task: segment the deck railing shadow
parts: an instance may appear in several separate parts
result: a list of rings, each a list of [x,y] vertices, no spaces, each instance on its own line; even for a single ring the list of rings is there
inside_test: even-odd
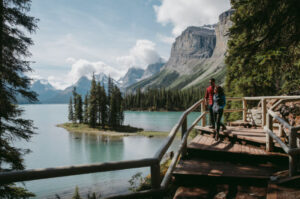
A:
[[[162,145],[152,158],[133,160],[92,164],[50,168],[5,172],[0,172],[0,185],[16,182],[19,182],[50,178],[67,176],[101,172],[112,171],[145,167],[150,167],[151,171],[151,181],[152,189],[138,192],[112,196],[107,198],[135,198],[153,196],[158,199],[167,188],[171,179],[173,170],[180,158],[186,155],[188,138],[190,131],[201,121],[202,126],[206,126],[206,103],[203,98],[198,101],[184,112],[183,112],[181,116],[170,132],[168,136]],[[296,167],[300,150],[297,146],[297,133],[300,129],[300,126],[296,127],[291,126],[273,111],[279,104],[291,100],[300,100],[300,96],[267,96],[262,97],[241,97],[227,98],[227,101],[242,101],[242,109],[225,109],[224,112],[242,112],[243,121],[246,121],[248,108],[247,107],[247,101],[252,101],[254,100],[261,101],[262,115],[262,124],[266,132],[266,150],[271,151],[275,140],[290,157],[289,162],[290,176],[296,175],[297,173]],[[160,176],[160,163],[163,157],[172,143],[180,128],[181,130],[181,141],[178,149],[173,157],[170,165],[162,180]],[[187,127],[187,116],[200,106],[201,108],[201,113],[192,124],[188,129]],[[279,129],[280,135],[276,135],[273,131],[273,119],[277,120],[280,124]],[[268,111],[266,104],[267,101],[272,99],[280,100],[272,107]],[[287,146],[279,137],[284,135],[284,130],[289,138],[289,142]],[[286,132],[282,127],[287,128]]]

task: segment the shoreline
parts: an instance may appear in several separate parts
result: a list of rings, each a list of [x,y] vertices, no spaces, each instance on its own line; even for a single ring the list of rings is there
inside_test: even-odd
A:
[[[107,129],[95,128],[88,127],[88,125],[84,124],[62,123],[64,124],[58,124],[55,126],[63,128],[69,132],[72,133],[82,133],[96,135],[108,136],[117,137],[136,136],[156,137],[164,137],[168,136],[169,132],[155,131],[145,131],[142,129],[129,126],[121,126],[123,127],[120,127],[125,129],[125,131],[120,131]]]

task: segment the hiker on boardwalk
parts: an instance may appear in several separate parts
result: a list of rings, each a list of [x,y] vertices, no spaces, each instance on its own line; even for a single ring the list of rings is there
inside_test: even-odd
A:
[[[215,140],[219,140],[219,136],[220,126],[222,126],[224,130],[225,126],[225,125],[221,123],[221,121],[223,113],[224,108],[226,104],[226,99],[223,88],[221,86],[217,86],[215,89],[215,92],[213,98],[213,108],[214,120],[216,124],[216,129]]]
[[[212,77],[209,81],[210,85],[211,86],[207,87],[205,94],[206,105],[208,106],[210,114],[210,124],[211,124],[210,128],[215,128],[215,124],[213,110],[213,101],[214,91],[216,86],[215,85],[215,79],[213,78]]]

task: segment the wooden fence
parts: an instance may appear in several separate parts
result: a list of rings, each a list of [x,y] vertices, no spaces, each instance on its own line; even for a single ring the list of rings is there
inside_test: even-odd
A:
[[[173,171],[180,157],[186,155],[187,142],[189,134],[194,127],[196,125],[201,121],[202,126],[206,126],[206,114],[209,113],[205,110],[206,104],[205,99],[201,99],[184,112],[183,112],[181,116],[170,132],[168,136],[162,145],[152,158],[125,161],[111,162],[95,164],[81,165],[62,167],[39,169],[5,172],[0,172],[0,185],[11,183],[50,178],[92,173],[101,172],[112,171],[145,167],[150,167],[151,171],[151,179],[152,189],[135,193],[121,194],[109,197],[109,199],[118,198],[134,198],[152,196],[159,198],[167,188],[171,179]],[[290,157],[289,163],[291,176],[296,175],[296,165],[298,160],[297,155],[300,154],[300,149],[297,148],[297,133],[300,129],[300,127],[293,127],[277,115],[273,110],[281,103],[291,100],[300,100],[300,96],[266,96],[262,97],[249,97],[227,98],[227,101],[242,101],[242,109],[225,109],[224,112],[243,112],[243,121],[246,121],[246,115],[248,110],[246,101],[261,100],[262,116],[262,125],[265,126],[266,134],[266,149],[272,151],[273,142],[276,141]],[[181,140],[180,145],[174,156],[168,169],[162,180],[160,177],[160,163],[163,157],[174,140],[180,128],[181,128]],[[288,147],[273,131],[273,119],[277,120],[280,124],[282,126],[289,130],[286,132],[289,137],[289,142]],[[187,124],[187,116],[201,105],[201,114],[192,124],[188,129]],[[280,100],[272,107],[268,111],[266,105],[267,101],[272,99]],[[281,136],[283,135],[284,128],[280,128]]]

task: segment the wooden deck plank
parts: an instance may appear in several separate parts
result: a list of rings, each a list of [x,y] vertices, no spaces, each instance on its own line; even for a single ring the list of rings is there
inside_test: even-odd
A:
[[[219,161],[204,159],[198,158],[200,159],[185,160],[180,162],[175,169],[173,173],[176,175],[185,175],[204,176],[227,177],[240,178],[263,179],[268,180],[273,173],[277,171],[276,167],[269,165],[262,165],[256,166],[252,165],[236,164],[229,162]]]
[[[293,188],[289,187],[285,187],[274,184],[269,184],[268,187],[267,199],[287,199],[291,198],[299,199],[300,197],[300,189],[296,187]]]
[[[228,125],[227,130],[221,131],[220,134],[223,135],[230,137],[235,137],[239,139],[255,142],[262,144],[266,143],[265,142],[265,133],[263,129],[261,128],[254,129],[252,128],[234,127],[229,126]],[[211,134],[213,133],[213,129],[207,128],[209,127],[196,126],[195,129],[202,131],[202,132]]]
[[[221,141],[216,142],[213,137],[203,136],[202,137],[200,140],[198,136],[192,140],[188,146],[190,148],[206,150],[218,151],[222,151],[235,153],[254,154],[252,155],[263,154],[267,154],[264,150],[257,147],[245,145],[243,145],[236,143],[225,143]],[[198,141],[199,139],[199,143]]]

